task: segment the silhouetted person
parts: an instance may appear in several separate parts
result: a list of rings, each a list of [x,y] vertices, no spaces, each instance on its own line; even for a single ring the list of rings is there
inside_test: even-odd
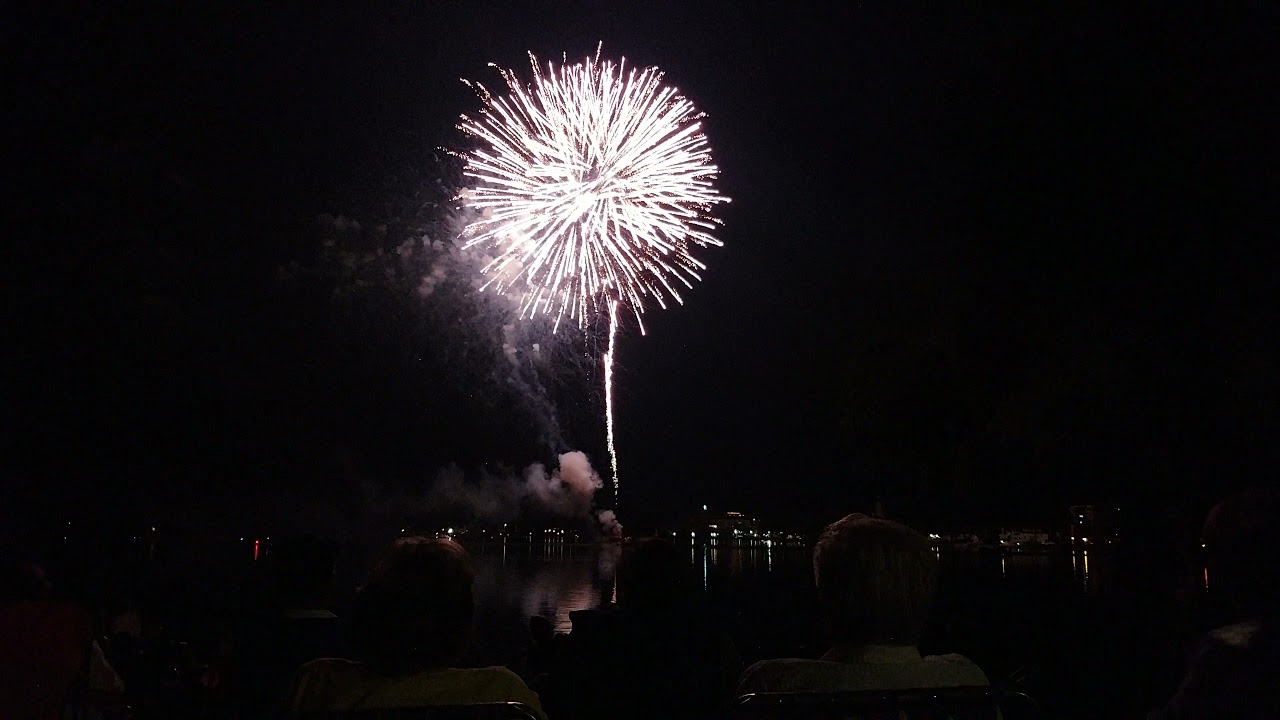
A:
[[[454,668],[470,637],[473,617],[472,572],[465,550],[451,540],[410,537],[394,541],[375,564],[368,581],[358,592],[350,623],[351,659],[318,659],[303,666],[288,697],[291,710],[304,712],[521,701],[541,713],[538,696],[514,673],[504,667]]]
[[[54,601],[52,587],[40,566],[32,562],[5,562],[0,567],[0,718],[7,720],[58,720],[75,692],[81,694],[81,701],[87,702],[88,692],[118,696],[124,687],[93,638],[90,617],[84,610],[69,603]]]
[[[319,658],[344,656],[345,652],[339,618],[329,609],[333,591],[336,554],[331,545],[315,537],[302,537],[281,544],[271,555],[272,604],[262,615],[253,619],[242,631],[229,681],[237,704],[243,714],[252,717],[261,715],[273,701],[282,700],[291,678],[305,662]]]
[[[552,679],[559,703],[552,708],[558,716],[582,719],[601,718],[713,717],[728,706],[741,664],[731,640],[714,615],[697,602],[690,589],[688,559],[666,539],[654,538],[638,541],[624,549],[617,571],[618,607],[571,613],[574,626],[563,647],[563,657]]]
[[[1204,529],[1209,593],[1220,593],[1231,603],[1236,621],[1209,633],[1192,655],[1186,675],[1174,697],[1165,708],[1151,714],[1150,718],[1164,720],[1210,718],[1280,718],[1280,614],[1280,567],[1273,550],[1280,528],[1280,487],[1254,488],[1221,502],[1210,512]]]
[[[814,574],[831,648],[819,660],[799,659],[762,660],[749,668],[742,676],[738,693],[881,690],[988,685],[987,677],[977,665],[961,655],[921,656],[917,646],[935,596],[938,577],[938,560],[928,541],[909,527],[881,518],[852,514],[827,527],[814,549]]]
[[[527,673],[529,677],[535,680],[549,672],[557,654],[557,646],[563,640],[563,636],[558,636],[550,619],[539,615],[535,615],[529,618],[529,633],[530,639],[527,662]]]

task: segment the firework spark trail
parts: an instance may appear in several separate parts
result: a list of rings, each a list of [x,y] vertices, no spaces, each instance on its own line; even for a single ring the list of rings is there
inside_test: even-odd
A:
[[[481,287],[520,293],[520,315],[555,314],[555,330],[566,315],[586,329],[591,318],[609,312],[609,350],[604,356],[608,443],[617,491],[617,459],[613,444],[612,371],[619,306],[633,312],[642,333],[645,303],[650,300],[665,308],[667,298],[684,303],[677,286],[691,287],[705,266],[691,255],[690,247],[720,246],[712,232],[721,222],[710,214],[715,204],[729,201],[713,187],[718,172],[699,121],[704,116],[673,87],[665,86],[658,68],[628,68],[625,62],[601,62],[598,47],[596,56],[575,64],[542,65],[530,54],[533,82],[526,85],[511,70],[499,69],[509,94],[497,98],[483,85],[463,80],[480,94],[484,107],[476,116],[463,115],[458,127],[477,142],[464,156],[471,187],[458,196],[481,216],[464,229],[465,247],[483,244],[496,254],[481,270],[491,278]]]
[[[612,396],[612,373],[617,323],[617,301],[611,301],[609,305],[610,315],[608,349],[603,357],[606,413],[606,436],[607,448],[610,456],[615,505],[619,505],[620,491],[620,486],[617,455],[614,444],[614,418]]]

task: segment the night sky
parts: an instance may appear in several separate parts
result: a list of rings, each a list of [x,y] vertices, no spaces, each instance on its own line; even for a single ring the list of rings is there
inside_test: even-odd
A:
[[[1068,503],[1108,501],[1155,513],[1171,506],[1200,517],[1208,501],[1247,483],[1275,479],[1277,451],[1277,156],[1280,11],[1270,2],[1196,8],[1158,3],[1036,4],[1026,7],[884,3],[822,12],[783,4],[655,2],[618,4],[309,4],[222,3],[143,13],[108,3],[76,8],[44,3],[6,3],[0,27],[6,71],[4,321],[0,479],[7,516],[147,519],[229,526],[269,522],[281,491],[315,504],[346,504],[358,482],[411,488],[447,462],[524,464],[541,459],[534,434],[460,373],[415,364],[440,338],[422,332],[413,300],[378,291],[339,303],[325,277],[281,271],[316,264],[321,244],[315,220],[321,213],[394,224],[417,199],[439,196],[438,147],[457,143],[456,115],[479,105],[459,77],[496,81],[488,62],[524,69],[526,52],[573,59],[595,51],[658,67],[699,107],[722,174],[724,248],[700,252],[709,269],[682,309],[648,315],[649,336],[621,338],[617,437],[627,491],[623,520],[665,522],[706,503],[796,525],[827,520],[882,499],[889,513],[920,522],[1041,522],[1060,519]],[[605,466],[595,386],[567,379],[559,391],[565,441]]]

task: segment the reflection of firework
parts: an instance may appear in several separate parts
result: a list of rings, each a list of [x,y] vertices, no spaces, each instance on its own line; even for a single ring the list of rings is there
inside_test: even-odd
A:
[[[716,203],[729,201],[714,188],[717,170],[699,123],[701,115],[676,89],[662,85],[658,68],[626,69],[624,63],[601,62],[598,55],[573,65],[546,65],[545,74],[531,54],[534,82],[526,87],[512,71],[502,70],[510,95],[496,98],[480,84],[474,84],[485,104],[479,116],[463,116],[459,128],[479,142],[467,155],[464,174],[472,181],[462,199],[482,216],[463,231],[469,246],[483,243],[494,248],[495,256],[483,269],[496,289],[521,288],[521,314],[554,313],[558,323],[567,314],[585,328],[591,316],[609,314],[609,351],[604,355],[609,450],[613,454],[611,374],[618,305],[628,307],[640,323],[646,297],[665,307],[665,296],[683,302],[675,285],[690,286],[705,266],[690,254],[690,246],[721,245],[710,233],[720,222],[709,214]],[[617,492],[617,457],[613,458],[614,484]]]

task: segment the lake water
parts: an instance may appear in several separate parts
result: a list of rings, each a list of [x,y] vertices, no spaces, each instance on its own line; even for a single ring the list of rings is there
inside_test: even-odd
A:
[[[1135,571],[1122,553],[1105,549],[1037,555],[960,553],[940,555],[942,575],[935,619],[921,645],[926,652],[960,652],[980,663],[994,681],[1014,683],[1046,704],[1049,716],[1110,716],[1119,710],[1138,715],[1166,698],[1176,685],[1185,653],[1203,625],[1204,587],[1194,583],[1160,583],[1145,571]],[[613,599],[618,546],[513,543],[471,546],[476,566],[477,631],[474,660],[521,667],[529,615],[551,618],[558,632],[569,632],[571,611],[594,607]],[[777,656],[816,656],[825,649],[812,578],[810,548],[800,545],[712,545],[684,540],[693,576],[730,626],[745,662]]]
[[[1205,579],[1188,559],[1142,549],[1106,548],[1084,552],[1031,555],[961,553],[940,555],[942,573],[934,620],[921,645],[926,652],[960,652],[977,661],[995,682],[1014,681],[1044,704],[1050,717],[1140,715],[1173,692],[1189,645],[1207,627]],[[476,570],[476,630],[469,662],[524,667],[530,615],[549,617],[559,632],[571,630],[570,612],[597,606],[614,598],[614,574],[620,550],[616,545],[511,542],[468,544]],[[824,647],[807,546],[778,544],[714,545],[677,538],[693,577],[728,626],[745,662],[780,656],[818,656]],[[252,606],[265,564],[252,558],[252,539],[217,547],[159,549],[123,575],[118,566],[80,577],[89,589],[100,592],[122,577],[145,577],[151,605],[175,634],[194,638]],[[342,612],[376,547],[344,549],[337,609]]]
[[[501,544],[472,545],[471,550],[477,574],[475,591],[479,610],[501,614],[518,611],[522,616],[541,615],[552,620],[558,632],[569,632],[571,628],[569,613],[614,601],[615,572],[621,546],[562,543],[532,544]],[[741,579],[766,580],[773,572],[803,586],[800,576],[808,574],[809,552],[799,544],[711,545],[685,542],[695,582],[700,579],[702,588],[709,592],[717,591],[726,580]]]
[[[922,644],[926,652],[961,652],[980,663],[995,683],[1015,683],[1043,702],[1049,716],[1139,715],[1167,698],[1178,681],[1184,655],[1205,624],[1206,595],[1195,570],[1130,559],[1118,550],[1101,550],[1003,556],[996,553],[941,553],[942,579],[934,621]],[[522,647],[513,646],[511,638],[523,637],[529,615],[548,616],[562,633],[571,629],[570,612],[611,600],[618,548],[553,544],[482,545],[472,548],[476,560],[477,656],[520,667]],[[816,656],[824,650],[808,546],[714,546],[685,540],[692,573],[732,629],[745,662],[780,656]]]

